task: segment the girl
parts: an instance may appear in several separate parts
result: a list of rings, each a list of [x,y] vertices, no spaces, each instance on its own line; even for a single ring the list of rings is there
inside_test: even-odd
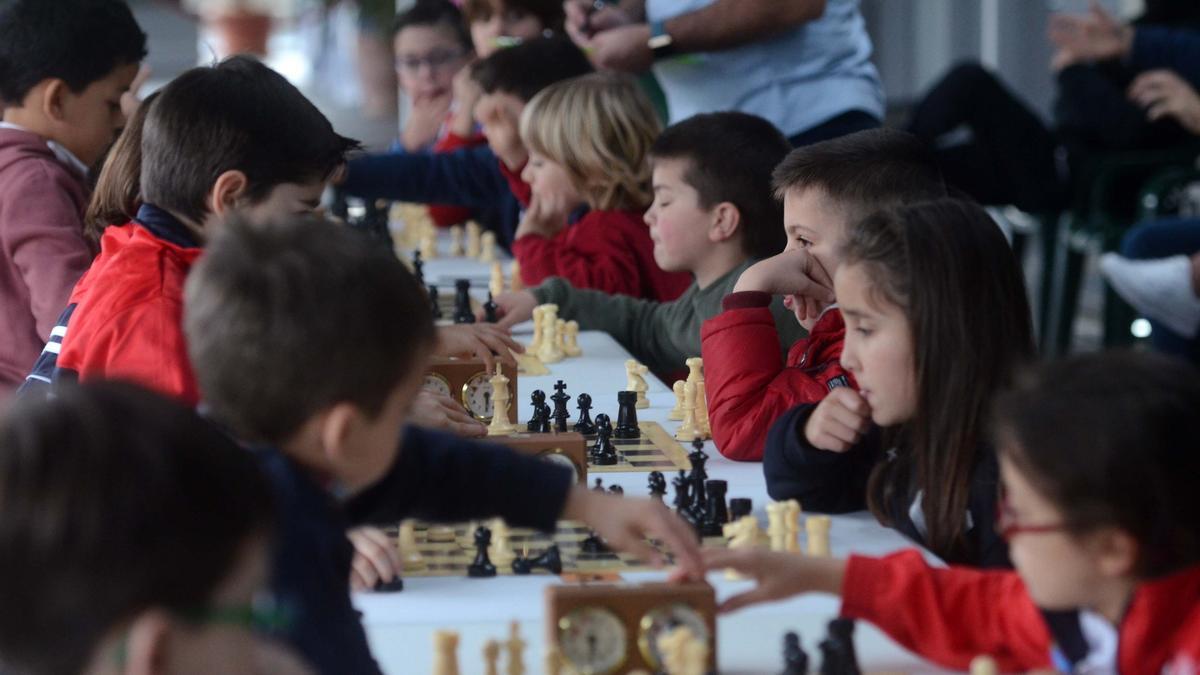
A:
[[[1200,494],[1195,485],[1200,472],[1200,371],[1163,355],[1128,353],[1091,355],[1044,367],[1032,373],[997,401],[994,434],[1006,495],[1001,501],[999,528],[1010,541],[1016,572],[932,569],[912,550],[880,559],[853,556],[848,560],[818,559],[749,550],[712,552],[705,560],[712,568],[731,567],[756,577],[758,588],[724,602],[723,611],[812,590],[843,594],[842,614],[873,622],[906,647],[944,667],[962,670],[978,654],[992,655],[1003,673],[1052,668],[1060,672],[1195,673],[1200,662]]]
[[[833,284],[847,328],[841,363],[853,375],[860,389],[837,387],[820,404],[797,406],[777,420],[769,433],[763,462],[769,493],[775,500],[798,498],[807,511],[844,512],[869,507],[881,522],[897,529],[950,562],[987,566],[1008,566],[1006,547],[993,528],[998,466],[983,436],[992,395],[1009,381],[1016,366],[1033,355],[1031,319],[1021,272],[1001,231],[980,207],[962,201],[940,200],[876,213],[850,230]]]
[[[532,188],[531,203],[516,232],[512,252],[520,265],[523,281],[531,287],[551,276],[561,276],[575,286],[666,302],[677,298],[691,283],[690,273],[665,273],[653,260],[653,245],[642,215],[652,200],[647,152],[662,128],[649,101],[632,78],[614,74],[593,74],[551,85],[532,99],[521,115],[520,133],[530,158],[521,176]]]

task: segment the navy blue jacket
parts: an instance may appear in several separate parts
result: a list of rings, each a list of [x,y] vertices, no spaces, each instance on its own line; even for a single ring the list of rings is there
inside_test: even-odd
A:
[[[572,483],[567,469],[497,446],[474,442],[423,429],[407,428],[397,460],[384,479],[340,505],[310,474],[273,447],[255,450],[275,492],[280,511],[273,559],[271,590],[292,619],[281,635],[322,675],[376,675],[381,671],[372,657],[358,611],[353,607],[348,589],[354,550],[345,533],[350,526],[362,524],[393,524],[405,517],[419,517],[433,521],[454,522],[500,515],[512,526],[553,531]]]

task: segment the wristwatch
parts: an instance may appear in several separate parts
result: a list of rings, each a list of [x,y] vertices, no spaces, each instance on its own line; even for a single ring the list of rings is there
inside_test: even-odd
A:
[[[647,43],[649,48],[653,54],[654,60],[658,60],[671,57],[676,53],[674,42],[672,36],[666,32],[665,22],[661,21],[650,22],[651,36]]]

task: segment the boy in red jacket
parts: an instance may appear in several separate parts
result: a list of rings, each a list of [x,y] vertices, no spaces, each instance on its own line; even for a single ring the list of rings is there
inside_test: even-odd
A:
[[[780,414],[797,405],[820,401],[834,387],[852,385],[849,374],[839,364],[845,327],[836,304],[826,306],[815,298],[830,292],[839,260],[835,252],[846,226],[880,208],[946,196],[943,180],[931,154],[919,140],[903,132],[879,128],[793,150],[774,171],[775,190],[784,203],[784,227],[788,240],[783,252],[747,268],[723,302],[724,312],[705,322],[701,335],[711,427],[716,447],[727,458],[743,461],[762,461],[768,429]],[[775,295],[780,295],[810,336],[795,342],[783,363],[776,347],[780,338],[768,307]]]
[[[1008,540],[1016,572],[931,568],[915,550],[886,557],[812,558],[754,550],[714,551],[705,557],[709,568],[732,568],[755,577],[758,587],[724,602],[723,611],[805,592],[841,593],[844,616],[870,621],[907,648],[945,667],[962,670],[978,655],[992,656],[1003,673],[1050,669],[1062,672],[1119,672],[1125,674],[1196,673],[1200,663],[1200,492],[1195,489],[1200,471],[1200,371],[1162,355],[1113,352],[1076,358],[1034,370],[997,401],[995,443],[999,451],[1004,490],[997,524]]]

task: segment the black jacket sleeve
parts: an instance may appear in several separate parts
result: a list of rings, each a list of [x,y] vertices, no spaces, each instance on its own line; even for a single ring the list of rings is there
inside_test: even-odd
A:
[[[791,409],[774,422],[766,439],[763,464],[768,494],[775,500],[797,499],[805,510],[823,513],[842,513],[864,510],[866,506],[866,489],[868,478],[881,453],[880,430],[874,425],[855,447],[844,453],[831,452],[818,449],[809,444],[802,431],[816,405],[806,404]]]
[[[466,148],[447,153],[393,153],[358,157],[347,162],[347,174],[342,187],[348,194],[369,199],[388,199],[408,202],[444,204],[475,208],[493,207],[511,195],[508,184],[499,167],[498,160],[490,148],[484,146],[475,148]]]
[[[411,517],[441,522],[455,522],[499,516],[512,526],[552,531],[564,508],[572,484],[571,470],[534,457],[522,455],[504,446],[468,440],[443,433],[410,426],[404,431],[397,460],[383,479],[347,502],[346,513],[352,523],[388,523]]]

